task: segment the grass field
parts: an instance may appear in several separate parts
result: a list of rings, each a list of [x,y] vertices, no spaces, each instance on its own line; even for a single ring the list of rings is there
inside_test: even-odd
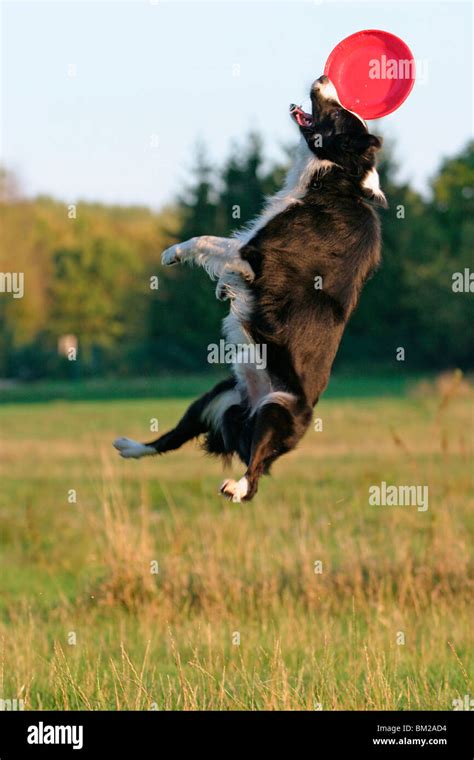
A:
[[[121,461],[110,445],[117,434],[147,439],[151,418],[158,418],[161,431],[173,424],[185,407],[193,385],[166,386],[167,398],[112,398],[104,392],[78,393],[55,402],[45,386],[34,404],[19,390],[6,391],[0,409],[1,443],[1,639],[0,698],[24,700],[26,709],[451,709],[454,699],[474,694],[471,677],[473,664],[472,627],[474,488],[471,477],[473,446],[467,434],[472,427],[473,392],[455,380],[421,385],[415,393],[407,385],[334,379],[333,390],[314,412],[323,420],[323,432],[309,431],[298,449],[278,462],[251,504],[234,505],[217,496],[223,468],[193,445],[159,460]],[[369,487],[381,483],[429,486],[429,509],[423,513],[414,506],[370,506]],[[242,467],[235,461],[232,472],[242,475]]]

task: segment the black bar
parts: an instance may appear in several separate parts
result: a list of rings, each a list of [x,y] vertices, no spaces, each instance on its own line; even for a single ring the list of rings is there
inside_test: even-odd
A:
[[[203,752],[225,758],[229,754],[239,753],[245,760],[249,752],[261,752],[267,758],[269,752],[286,753],[312,758],[346,755],[349,759],[356,754],[363,757],[452,758],[456,760],[474,760],[474,720],[471,711],[415,712],[146,712],[74,712],[26,711],[0,713],[0,760],[16,760],[25,756],[42,758],[95,757],[100,750],[104,757],[144,757],[175,756],[187,751],[193,755]],[[60,743],[48,743],[51,738]]]

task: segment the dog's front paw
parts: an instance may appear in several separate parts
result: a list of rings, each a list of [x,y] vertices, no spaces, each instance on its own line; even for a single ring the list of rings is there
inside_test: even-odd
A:
[[[163,252],[161,258],[162,264],[166,266],[170,266],[176,264],[180,262],[180,255],[182,252],[180,245],[177,244],[170,247]]]
[[[240,259],[230,267],[235,269],[247,283],[253,282],[255,278],[255,273],[253,269],[249,263],[246,260]]]
[[[227,264],[219,278],[216,290],[216,299],[223,301],[237,298],[243,291],[245,284],[251,283],[255,278],[255,274],[252,268],[246,261],[240,260],[235,260]]]
[[[228,479],[223,482],[220,488],[220,493],[235,503],[239,503],[247,496],[248,490],[248,481],[246,477],[242,477],[238,482],[232,479]]]
[[[243,280],[247,283],[253,282],[255,278],[255,273],[252,267],[247,261],[237,256],[230,259],[225,265],[221,276],[231,278]]]
[[[126,437],[122,437],[117,439],[113,442],[113,446],[118,450],[121,457],[126,458],[135,458],[137,459],[142,457],[156,454],[158,452],[152,447],[135,441]]]
[[[217,284],[215,294],[217,299],[221,301],[225,301],[234,296],[231,286],[228,280],[224,278],[220,278]]]

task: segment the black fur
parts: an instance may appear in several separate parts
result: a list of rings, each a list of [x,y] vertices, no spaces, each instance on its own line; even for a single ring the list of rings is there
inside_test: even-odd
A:
[[[255,293],[256,307],[248,328],[256,343],[267,343],[268,371],[278,380],[275,386],[305,397],[313,407],[327,383],[331,367],[347,321],[356,306],[363,285],[380,261],[380,225],[375,211],[351,184],[345,182],[342,170],[334,169],[318,180],[318,188],[311,188],[301,204],[295,205],[271,220],[241,251],[241,256],[249,261],[257,275],[253,284],[247,286]],[[315,289],[316,277],[322,277],[323,290]]]
[[[185,440],[204,434],[208,453],[230,456],[235,452],[247,466],[246,477],[249,488],[243,498],[250,499],[255,494],[260,476],[268,471],[274,459],[296,446],[312,420],[312,410],[328,382],[333,362],[347,322],[356,307],[363,285],[380,262],[380,224],[374,205],[385,205],[384,196],[363,185],[375,162],[375,154],[381,145],[380,139],[369,134],[364,123],[327,94],[327,77],[321,77],[311,88],[312,116],[292,106],[293,115],[303,121],[300,131],[310,150],[320,161],[331,162],[331,167],[319,164],[308,183],[303,197],[272,218],[240,250],[240,257],[248,262],[255,274],[254,282],[240,281],[239,289],[253,297],[253,306],[243,327],[254,342],[267,345],[267,372],[272,392],[284,392],[285,397],[268,397],[263,405],[254,407],[250,404],[250,390],[239,380],[231,379],[219,385],[192,405],[176,428],[151,444],[159,453],[179,447]],[[241,400],[227,408],[217,429],[202,422],[203,411],[216,397],[238,388]],[[315,278],[322,278],[322,288],[315,287]],[[224,484],[223,493],[233,494]]]

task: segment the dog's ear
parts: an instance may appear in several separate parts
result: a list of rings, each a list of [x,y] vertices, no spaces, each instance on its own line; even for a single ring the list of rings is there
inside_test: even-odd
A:
[[[355,147],[358,153],[363,154],[371,153],[374,154],[381,149],[383,143],[382,139],[374,135],[367,133],[357,136],[354,141]]]

